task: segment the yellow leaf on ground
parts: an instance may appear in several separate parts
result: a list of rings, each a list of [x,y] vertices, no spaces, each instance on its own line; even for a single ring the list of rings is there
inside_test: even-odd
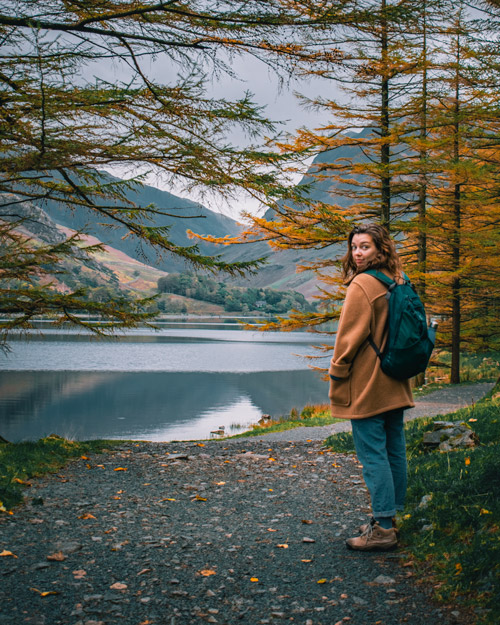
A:
[[[55,595],[60,594],[56,591],[40,591],[39,589],[32,587],[29,589],[37,593],[42,597],[45,597],[51,595]]]
[[[255,577],[251,577],[250,580],[252,582],[258,582],[259,580],[259,578]]]
[[[199,573],[200,575],[206,577],[211,576],[216,574],[216,571],[211,569],[202,569],[204,570],[200,570]]]
[[[31,486],[31,483],[23,480],[17,477],[12,480],[17,483],[22,485]]]
[[[128,588],[127,584],[116,582],[110,586],[110,589],[119,590],[124,590]]]
[[[288,549],[289,545],[287,544],[277,544],[276,546],[279,548]]]
[[[126,471],[129,469],[122,467],[118,467],[113,470],[115,471]]]
[[[191,500],[196,501],[207,501],[207,499],[198,495],[197,495]]]
[[[4,551],[0,552],[0,556],[3,557],[12,556],[10,557],[18,558],[18,556],[17,556],[10,551],[6,550],[2,550]]]
[[[480,513],[481,515],[488,514],[492,514],[492,512],[486,509],[482,508],[480,509]]]
[[[224,481],[219,481],[221,482],[216,482],[216,485],[221,486],[226,484],[226,482]]]
[[[85,514],[78,517],[79,519],[88,520],[92,519],[96,519],[96,517],[90,513],[85,513]]]
[[[59,551],[47,556],[47,560],[52,561],[64,561],[66,558],[62,551]]]
[[[323,584],[327,582],[327,579],[323,578],[317,581],[318,584]]]

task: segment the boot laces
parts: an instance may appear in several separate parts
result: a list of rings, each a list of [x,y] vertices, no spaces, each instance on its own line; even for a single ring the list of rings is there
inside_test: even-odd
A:
[[[374,527],[376,522],[374,518],[372,517],[369,523],[361,535],[361,537],[367,537],[367,541],[372,536]]]

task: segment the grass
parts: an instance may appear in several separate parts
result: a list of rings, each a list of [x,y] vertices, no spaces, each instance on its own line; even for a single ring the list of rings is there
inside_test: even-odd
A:
[[[438,600],[473,609],[478,623],[500,623],[500,382],[493,389],[483,400],[475,405],[447,415],[447,420],[467,423],[479,437],[480,444],[474,448],[443,453],[437,450],[430,450],[422,444],[423,432],[432,429],[432,418],[415,419],[406,424],[409,482],[406,508],[400,520],[402,544],[419,577],[430,577]],[[342,433],[328,438],[325,444],[334,451],[343,452],[355,451],[351,433]],[[423,497],[429,500],[427,505],[423,505]]]
[[[26,490],[30,485],[29,480],[46,474],[55,472],[67,464],[69,460],[80,457],[88,453],[101,453],[119,441],[97,441],[77,442],[64,439],[55,435],[51,435],[36,442],[9,443],[5,442],[0,442],[0,512],[10,512],[17,505],[22,503]]]
[[[297,427],[315,427],[328,425],[340,421],[340,419],[333,418],[330,413],[330,409],[329,405],[308,405],[304,407],[300,413],[294,408],[289,415],[282,416],[277,419],[268,421],[262,424],[257,424],[253,425],[251,430],[232,436],[230,438],[242,438],[262,435],[265,434],[293,429]]]

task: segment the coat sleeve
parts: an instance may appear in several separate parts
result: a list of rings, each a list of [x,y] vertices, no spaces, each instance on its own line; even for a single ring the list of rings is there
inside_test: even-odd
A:
[[[370,336],[372,315],[372,306],[364,290],[357,284],[353,282],[348,288],[340,316],[335,345],[334,352],[329,369],[329,373],[332,380],[341,380],[350,376],[351,365],[360,347]]]

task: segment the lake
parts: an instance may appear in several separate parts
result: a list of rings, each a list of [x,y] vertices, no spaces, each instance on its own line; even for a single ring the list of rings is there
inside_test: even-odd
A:
[[[47,330],[31,333],[28,340],[15,338],[11,343],[12,352],[0,356],[0,434],[9,441],[34,440],[52,433],[77,440],[101,438],[161,441],[205,439],[222,425],[229,435],[244,431],[266,414],[276,417],[289,414],[292,408],[300,409],[309,403],[327,403],[327,385],[319,373],[310,369],[306,356],[320,355],[311,345],[326,342],[324,338],[304,332],[263,332],[242,330],[238,324],[168,323],[159,330],[143,329],[133,330],[116,339],[99,340],[77,331]],[[329,355],[316,360],[314,365],[327,366]]]

